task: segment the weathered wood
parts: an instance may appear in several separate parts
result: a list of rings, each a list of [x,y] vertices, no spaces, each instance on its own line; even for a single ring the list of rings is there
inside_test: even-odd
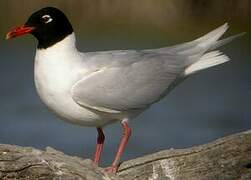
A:
[[[10,179],[33,180],[60,180],[67,179],[65,180],[92,179],[104,180],[113,179],[118,179],[117,177],[110,175],[109,176],[105,173],[99,168],[93,166],[91,160],[83,160],[77,157],[72,157],[64,154],[51,148],[46,148],[46,151],[43,151],[28,147],[23,147],[12,145],[6,145],[2,144],[0,147],[0,180]]]
[[[0,144],[0,180],[11,179],[21,179],[25,180],[38,179],[55,180],[64,179],[68,180],[87,179],[96,179],[101,180],[116,179],[124,179],[128,180],[145,179],[151,180],[156,179],[179,179],[197,179],[211,179],[251,179],[251,130],[223,138],[222,138],[211,143],[186,149],[176,149],[166,150],[132,160],[122,163],[116,176],[106,173],[100,168],[94,167],[91,160],[83,160],[77,157],[72,157],[50,148],[43,151],[28,147],[23,147],[11,145]]]
[[[200,180],[233,179],[251,179],[251,130],[245,132],[219,139],[211,143],[186,149],[176,149],[163,151],[139,158],[123,163],[119,171],[119,175],[129,180],[130,179],[136,180],[137,179],[169,179]]]

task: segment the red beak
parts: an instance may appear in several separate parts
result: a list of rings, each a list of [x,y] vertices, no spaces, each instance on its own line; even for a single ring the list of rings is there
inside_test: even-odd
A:
[[[23,25],[18,27],[13,28],[10,32],[7,33],[6,38],[7,39],[13,38],[19,36],[29,33],[30,33],[36,28],[25,25]]]

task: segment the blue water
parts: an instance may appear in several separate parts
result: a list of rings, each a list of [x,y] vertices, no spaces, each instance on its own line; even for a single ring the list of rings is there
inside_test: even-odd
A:
[[[241,39],[232,43],[221,50],[233,60],[231,62],[209,69],[191,76],[173,90],[168,96],[131,122],[133,133],[126,150],[123,156],[123,160],[133,158],[164,149],[173,148],[183,148],[209,142],[217,138],[230,134],[246,130],[251,128],[251,50],[247,35]],[[42,149],[49,145],[68,154],[79,156],[86,158],[90,158],[95,147],[96,137],[96,132],[95,128],[80,127],[62,121],[48,110],[41,102],[36,93],[33,80],[33,60],[35,52],[35,42],[30,36],[9,41],[0,40],[0,143],[15,144],[25,146],[31,146]],[[105,127],[106,140],[105,148],[102,160],[104,165],[109,164],[112,160],[119,142],[119,137],[122,133],[121,128],[119,123]],[[81,49],[95,50],[100,49],[107,49],[106,44],[97,48],[94,41],[89,47],[85,41],[81,40],[78,44]],[[116,49],[116,44],[109,43],[108,49]]]

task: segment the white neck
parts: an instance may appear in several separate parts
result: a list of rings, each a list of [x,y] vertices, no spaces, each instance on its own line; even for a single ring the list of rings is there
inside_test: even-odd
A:
[[[76,45],[76,40],[74,32],[73,33],[67,36],[62,40],[51,46],[45,49],[37,49],[37,51],[51,51],[63,53],[64,52],[76,51],[77,50]]]
[[[73,67],[73,66],[78,67],[78,65],[82,63],[82,58],[81,54],[77,49],[75,45],[76,40],[75,39],[75,35],[76,34],[72,33],[59,42],[50,47],[49,47],[45,49],[37,49],[36,51],[35,62],[35,68],[37,68],[36,66],[43,66],[48,69],[49,68],[59,68],[64,67],[64,69],[69,69]]]

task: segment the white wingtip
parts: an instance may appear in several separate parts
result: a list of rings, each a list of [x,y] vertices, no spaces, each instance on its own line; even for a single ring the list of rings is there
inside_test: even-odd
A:
[[[229,27],[228,23],[226,23],[224,24],[210,32],[203,36],[195,40],[196,41],[202,41],[202,42],[206,40],[211,39],[213,36],[215,40],[216,39],[217,39],[223,35]]]
[[[207,50],[213,47],[216,43],[219,38],[226,32],[229,27],[228,23],[225,23],[225,24],[219,27],[205,35],[200,38],[196,39],[195,41],[199,42],[199,46],[205,49],[206,50]]]

